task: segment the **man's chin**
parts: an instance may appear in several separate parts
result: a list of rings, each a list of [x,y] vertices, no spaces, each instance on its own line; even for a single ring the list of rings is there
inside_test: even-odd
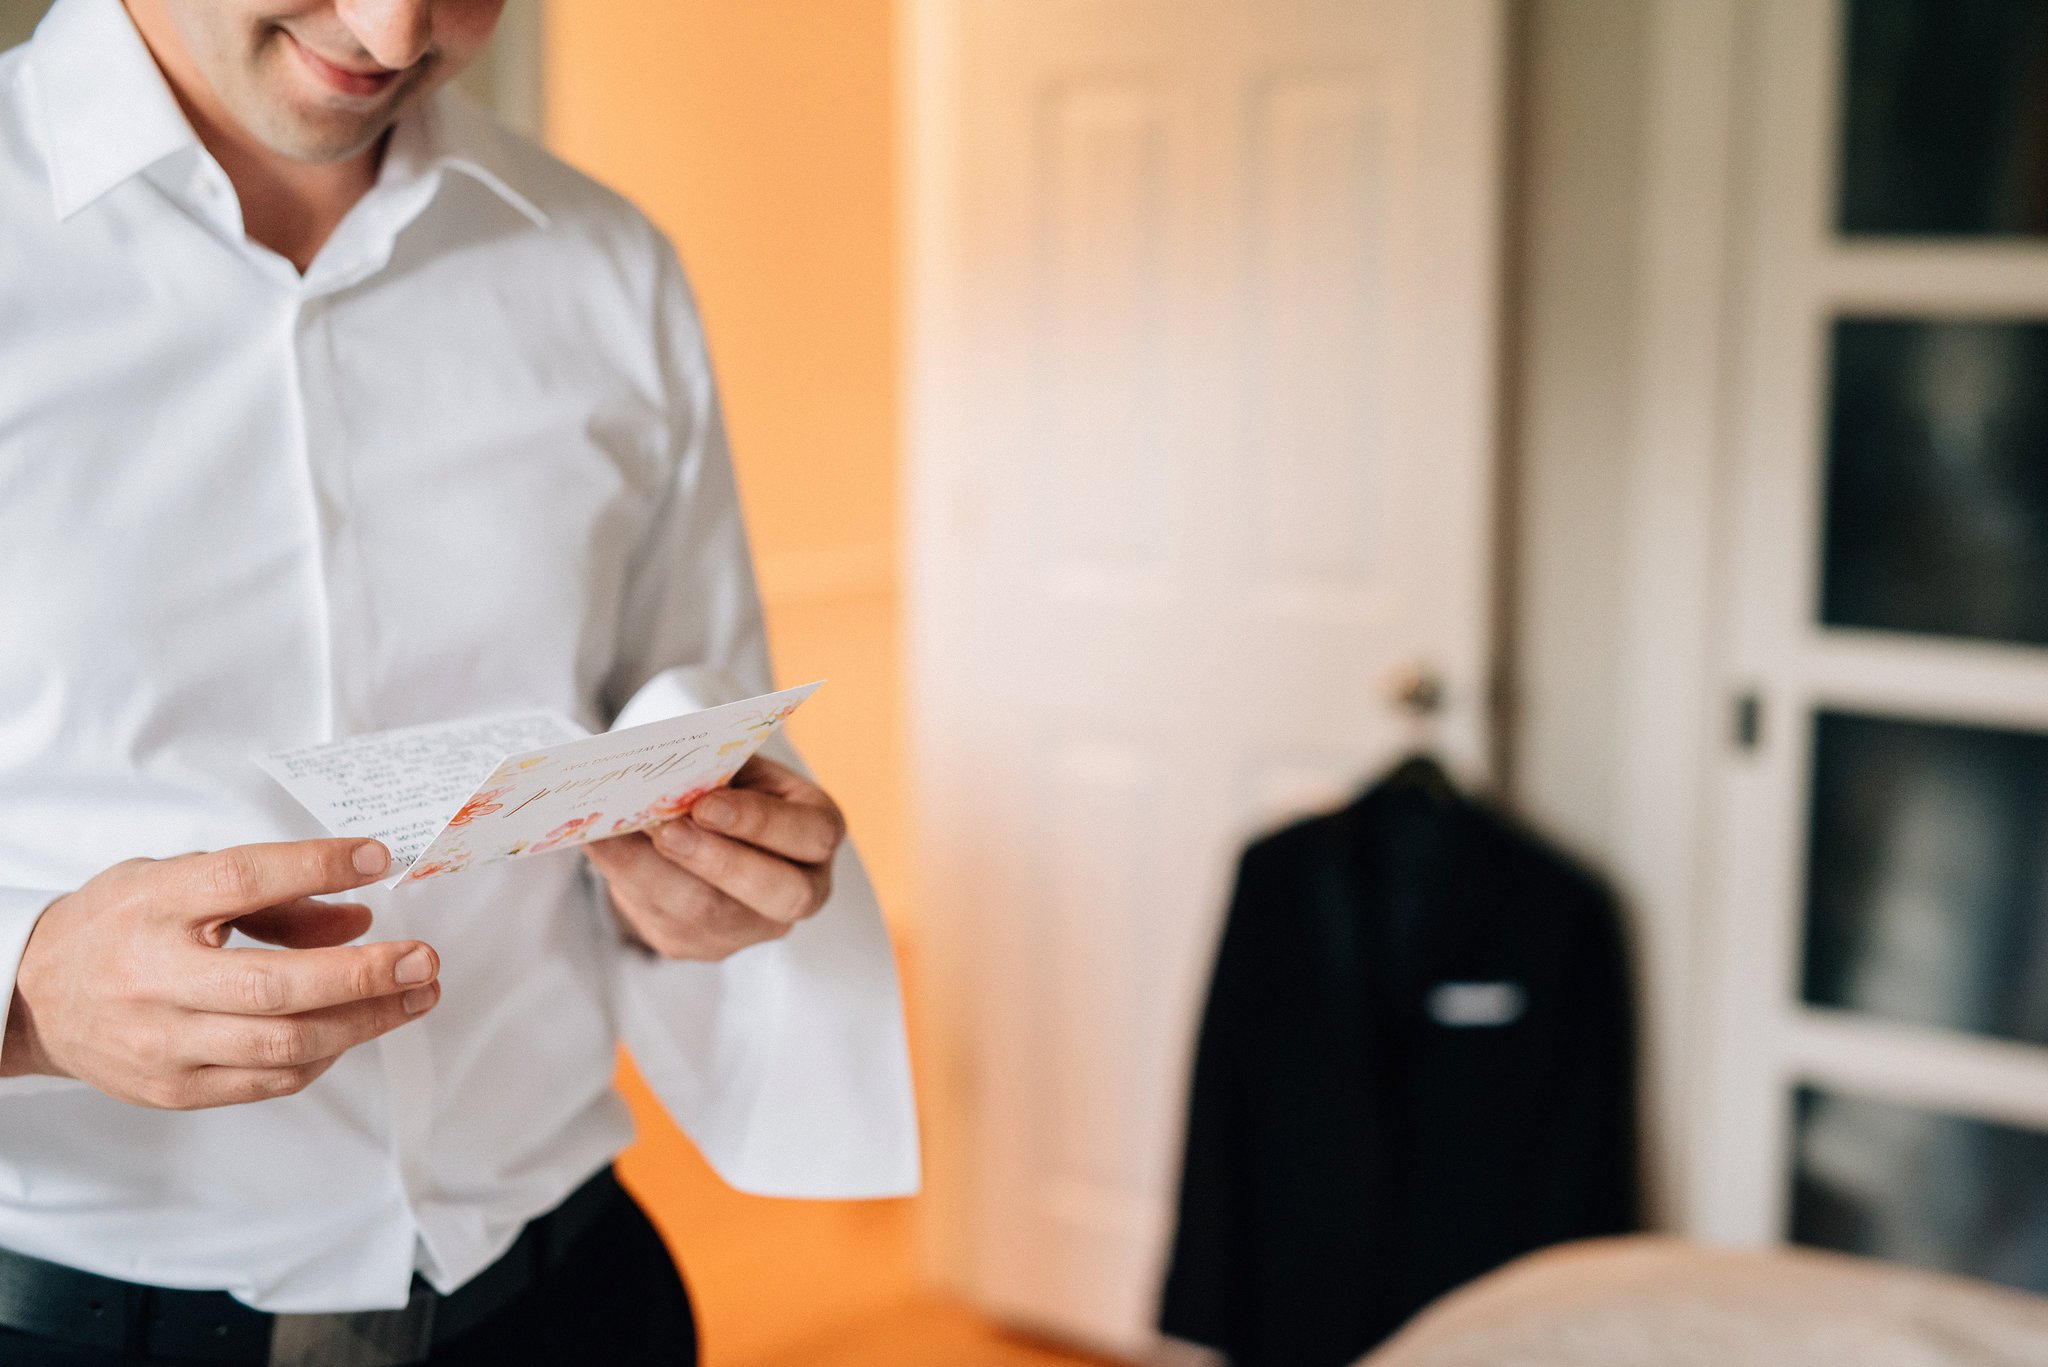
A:
[[[272,107],[259,126],[260,140],[274,152],[296,161],[319,166],[347,161],[371,148],[398,118],[397,109],[380,110],[375,116],[356,114],[341,117],[330,112]]]
[[[242,123],[277,154],[310,164],[330,164],[349,160],[367,150],[392,126],[423,85],[416,73],[409,73],[394,86],[369,99],[338,96],[315,85],[311,79],[287,63],[272,63],[250,87],[252,108],[242,111]]]

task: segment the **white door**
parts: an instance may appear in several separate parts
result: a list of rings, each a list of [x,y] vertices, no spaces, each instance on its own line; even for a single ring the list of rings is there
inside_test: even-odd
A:
[[[2040,94],[2048,77],[2048,7],[1959,6],[1943,0],[1770,0],[1748,6],[1753,72],[1737,392],[1729,687],[1737,698],[1737,743],[1723,772],[1716,930],[1719,1007],[1694,1208],[1709,1234],[1746,1242],[1787,1237],[2048,1290],[2048,198],[2041,195]]]
[[[932,1017],[926,1058],[939,1269],[997,1314],[1127,1351],[1145,1351],[1170,1222],[1190,1040],[1234,857],[1247,836],[1285,816],[1342,800],[1406,748],[1428,742],[1470,779],[1487,776],[1503,5],[1493,0],[919,0],[903,54],[910,83],[913,689],[922,862],[917,929]],[[1444,706],[1424,724],[1389,702],[1390,674],[1418,662],[1441,680]]]

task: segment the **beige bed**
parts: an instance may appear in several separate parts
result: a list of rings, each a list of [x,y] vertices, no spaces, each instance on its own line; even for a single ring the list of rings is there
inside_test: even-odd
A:
[[[1360,1367],[2023,1367],[2048,1367],[2048,1300],[1956,1278],[1805,1249],[1745,1252],[1710,1249],[1669,1239],[1633,1237],[1568,1245],[1523,1259],[1438,1301]]]

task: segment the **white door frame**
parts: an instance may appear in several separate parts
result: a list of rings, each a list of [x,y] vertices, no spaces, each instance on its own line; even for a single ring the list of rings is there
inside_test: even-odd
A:
[[[1717,592],[1726,561],[1724,528],[1731,303],[1739,263],[1733,240],[1739,188],[1736,123],[1743,96],[1745,0],[1536,0],[1537,43],[1527,55],[1533,133],[1524,135],[1523,316],[1514,363],[1518,376],[1517,488],[1512,681],[1516,799],[1610,874],[1630,914],[1639,983],[1647,1198],[1658,1227],[1694,1231],[1704,1222],[1697,1134],[1707,1008],[1713,785],[1729,721]],[[1579,347],[1610,356],[1610,370],[1588,370]],[[1574,107],[1592,86],[1601,105],[1596,119]],[[1615,491],[1596,500],[1586,481],[1599,480]],[[1633,142],[1617,152],[1613,139],[1626,127]],[[1617,10],[1638,26],[1616,31]]]
[[[1707,800],[1709,776],[1726,742],[1728,683],[1719,664],[1717,587],[1725,562],[1726,337],[1736,262],[1731,244],[1737,193],[1736,128],[1743,65],[1741,0],[1654,0],[1646,58],[1642,200],[1637,215],[1635,366],[1631,379],[1622,605],[1618,656],[1614,876],[1634,913],[1644,1018],[1645,1125],[1652,1213],[1661,1225],[1696,1231],[1702,1226],[1701,1159],[1689,1141],[1703,1120],[1696,1080],[1702,1027],[1701,959],[1712,931],[1703,925],[1714,814]]]
[[[962,388],[952,374],[963,349],[943,282],[950,274],[936,256],[954,240],[956,127],[944,114],[956,106],[954,12],[947,0],[895,0],[894,21],[898,93],[896,141],[899,149],[897,269],[903,303],[900,384],[904,458],[898,467],[904,524],[901,583],[912,584],[912,549],[935,536],[954,534],[967,512],[954,493],[926,475],[916,452],[927,447],[952,448],[964,424],[949,402]],[[973,945],[951,918],[930,914],[920,903],[913,906],[914,983],[919,1006],[916,1029],[925,1177],[920,1203],[920,1261],[927,1280],[963,1299],[971,1292],[975,1168],[970,1129],[956,1120],[974,1106],[972,1065],[964,1023],[972,1020]],[[930,634],[919,613],[944,616],[946,583],[904,594],[906,682],[919,676],[918,644]],[[920,772],[921,727],[906,732],[914,756],[908,772]],[[918,703],[913,686],[905,704]]]

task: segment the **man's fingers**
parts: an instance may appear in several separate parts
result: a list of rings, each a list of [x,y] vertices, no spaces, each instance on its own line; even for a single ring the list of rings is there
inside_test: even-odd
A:
[[[296,1067],[254,1068],[226,1066],[198,1068],[177,1085],[175,1097],[166,1103],[177,1109],[193,1110],[249,1103],[292,1095],[302,1090],[331,1067],[335,1059],[328,1059]]]
[[[601,871],[608,873],[615,869],[622,870],[636,866],[635,852],[652,853],[649,837],[644,831],[587,842],[582,847],[585,854]]]
[[[731,783],[735,788],[760,791],[792,801],[812,805],[834,805],[828,794],[798,770],[757,753],[746,761]]]
[[[664,857],[645,831],[585,845],[585,851],[613,890],[615,902],[630,901],[637,907],[664,908],[669,915],[682,911],[682,899],[692,885],[703,886],[699,880]]]
[[[184,907],[193,925],[214,923],[303,898],[350,890],[389,872],[389,854],[379,842],[348,839],[323,839],[238,846],[163,862],[163,870],[178,883],[162,905]]]
[[[693,820],[675,820],[652,830],[652,842],[664,857],[757,914],[787,924],[808,916],[823,904],[825,871],[822,867],[796,863],[755,846],[698,828]]]
[[[178,1004],[195,1010],[238,1015],[284,1016],[381,997],[429,983],[437,977],[439,964],[433,948],[417,941],[396,941],[357,946],[280,951],[253,949],[204,950],[177,960],[175,970],[179,975],[169,993]]]
[[[328,902],[307,898],[238,918],[233,922],[234,928],[253,939],[290,948],[319,948],[345,944],[367,932],[373,920],[371,909],[362,903]]]
[[[615,892],[615,901],[623,889],[626,901],[672,919],[685,918],[706,909],[710,898],[723,896],[697,876],[663,856],[645,831],[586,847]]]
[[[646,946],[665,957],[679,959],[714,959],[786,934],[790,925],[760,915],[663,856],[644,834],[601,842],[606,851],[600,857],[597,844],[587,848],[609,883],[613,906],[627,926]]]
[[[688,909],[651,908],[640,914],[621,912],[646,945],[662,957],[674,960],[718,961],[748,947],[778,939],[789,933],[790,926],[753,913],[717,890],[702,887],[688,899]]]
[[[783,769],[810,791],[771,791],[765,787],[728,787],[701,797],[690,810],[690,819],[702,826],[800,863],[825,863],[846,836],[846,820],[840,816],[840,808],[818,787]]]
[[[384,997],[285,1016],[256,1016],[203,1013],[194,1014],[185,1024],[186,1061],[192,1064],[257,1069],[295,1068],[331,1059],[424,1014],[438,1002],[440,990],[436,982]]]

